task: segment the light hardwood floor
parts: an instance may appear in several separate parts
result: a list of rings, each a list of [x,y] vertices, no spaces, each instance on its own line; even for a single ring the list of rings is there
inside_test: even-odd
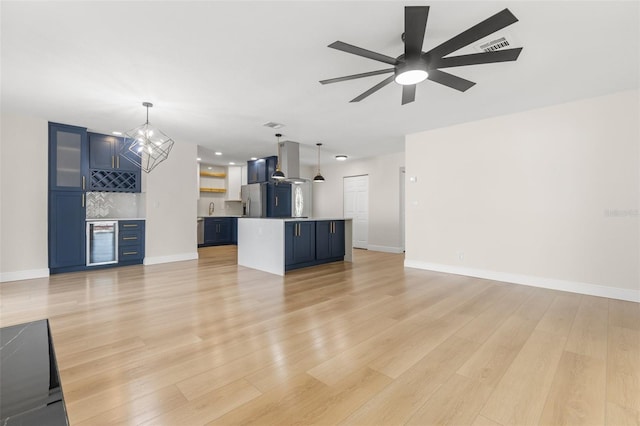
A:
[[[314,424],[393,425],[521,425],[550,424],[640,425],[640,304],[404,268],[402,255],[357,250],[354,263],[336,263],[292,272],[284,278],[237,266],[235,246],[203,248],[197,261],[56,275],[49,278],[0,284],[0,326],[5,326],[49,317],[71,425],[143,424],[148,425],[256,424],[261,425]]]

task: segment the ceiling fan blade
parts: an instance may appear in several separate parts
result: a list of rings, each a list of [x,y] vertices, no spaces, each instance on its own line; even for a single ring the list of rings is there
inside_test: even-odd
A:
[[[395,68],[389,68],[391,69],[386,69],[357,74],[341,77],[323,80],[320,81],[321,84],[327,84],[345,81],[355,79],[378,75],[393,72]]]
[[[350,101],[351,102],[358,102],[362,100],[380,89],[394,81],[395,76],[392,75],[366,91],[360,95]]]
[[[442,58],[432,61],[429,65],[435,68],[444,68],[491,63],[511,61],[515,61],[518,57],[522,50],[522,48],[516,48],[512,49],[509,49],[487,52]]]
[[[428,70],[428,79],[430,80],[444,85],[462,92],[466,91],[476,83],[436,69]]]
[[[441,58],[486,36],[489,35],[518,21],[518,19],[507,9],[503,10],[445,42],[425,53],[428,60],[431,59]]]
[[[416,85],[414,84],[412,85],[405,85],[403,86],[402,97],[402,105],[412,102],[415,100],[416,89]]]
[[[351,45],[340,41],[337,41],[327,46],[328,47],[370,59],[394,65],[398,63],[397,59],[392,57]]]
[[[404,36],[405,50],[405,58],[417,57],[422,54],[422,49],[425,33],[429,10],[429,6],[407,6],[405,9],[405,32]]]

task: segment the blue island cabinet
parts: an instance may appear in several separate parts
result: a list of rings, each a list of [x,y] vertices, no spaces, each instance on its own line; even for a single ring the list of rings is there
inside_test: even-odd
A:
[[[316,258],[319,263],[332,262],[330,261],[342,260],[345,255],[345,227],[344,220],[316,221]]]
[[[313,221],[291,221],[285,223],[285,270],[289,270],[311,266],[316,264],[316,232],[315,227],[316,223]]]

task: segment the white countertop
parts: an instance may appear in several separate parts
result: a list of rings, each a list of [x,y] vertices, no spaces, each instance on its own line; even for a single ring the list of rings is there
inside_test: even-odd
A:
[[[139,220],[146,220],[146,219],[142,217],[133,218],[113,217],[115,218],[86,218],[85,221],[120,221]]]
[[[265,217],[267,218],[247,217],[241,217],[241,219],[249,219],[254,220],[258,219],[267,220],[276,220],[285,222],[298,221],[321,221],[344,220],[352,220],[352,218],[336,217],[313,217],[301,218],[303,217],[295,218],[297,217],[289,218],[273,218]]]

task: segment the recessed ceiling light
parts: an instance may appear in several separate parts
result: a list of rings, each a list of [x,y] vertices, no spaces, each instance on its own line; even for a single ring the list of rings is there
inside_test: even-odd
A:
[[[222,152],[215,152],[215,155],[220,156],[222,155]]]
[[[202,159],[199,157],[197,157],[197,161],[201,161]]]
[[[336,154],[335,159],[339,161],[344,161],[348,158],[347,155],[337,155]]]
[[[118,136],[122,135],[122,132],[117,131],[113,131],[112,134]]]
[[[257,160],[257,157],[252,157],[249,159],[253,161]]]
[[[234,165],[237,163],[233,162],[229,162],[229,165]]]

